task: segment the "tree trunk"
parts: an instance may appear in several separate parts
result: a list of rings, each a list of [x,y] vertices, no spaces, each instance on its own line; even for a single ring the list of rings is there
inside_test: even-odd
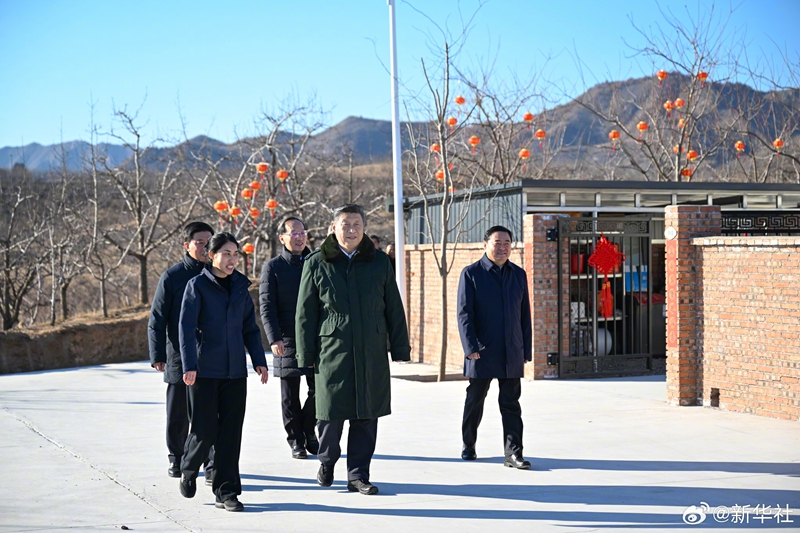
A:
[[[106,297],[106,281],[104,277],[100,281],[100,301],[103,318],[108,318],[108,311]]]
[[[442,269],[440,273],[441,278],[441,348],[439,364],[438,381],[444,381],[446,378],[446,361],[448,349],[448,313],[447,282],[447,272],[445,264],[445,254],[442,254]]]
[[[61,312],[62,322],[67,320],[69,316],[68,303],[67,297],[68,289],[70,282],[68,281],[61,284],[60,289],[60,296]]]
[[[147,264],[147,255],[138,255],[137,258],[139,262],[139,303],[146,306],[149,302],[148,293]]]

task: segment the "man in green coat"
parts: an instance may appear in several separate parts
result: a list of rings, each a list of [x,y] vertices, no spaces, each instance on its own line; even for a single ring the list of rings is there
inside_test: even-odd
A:
[[[375,495],[379,489],[369,482],[369,467],[375,448],[378,418],[390,414],[390,374],[387,347],[394,361],[409,361],[410,351],[405,313],[388,256],[375,248],[370,238],[365,237],[366,215],[361,205],[349,204],[335,209],[331,232],[319,249],[307,256],[302,274],[296,314],[297,361],[300,367],[315,366],[316,406],[320,467],[316,480],[322,486],[332,486],[334,466],[341,454],[340,441],[345,420],[349,421],[347,455],[348,491]]]

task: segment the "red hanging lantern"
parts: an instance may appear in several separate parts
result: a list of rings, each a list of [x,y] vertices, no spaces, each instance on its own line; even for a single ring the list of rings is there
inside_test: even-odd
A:
[[[540,141],[540,149],[544,150],[543,149],[543,141],[546,137],[546,132],[542,129],[538,129],[534,134],[536,138]]]
[[[746,147],[744,142],[740,140],[735,143],[734,144],[734,148],[736,149],[737,153],[737,157],[740,157],[742,152],[744,151]]]
[[[481,142],[479,137],[478,137],[474,135],[468,139],[468,143],[472,146],[472,153],[475,154],[477,145]]]
[[[777,156],[779,157],[780,155],[781,149],[784,145],[784,140],[783,142],[780,138],[773,140],[773,145],[775,148],[777,152]]]
[[[527,124],[527,129],[531,130],[531,126],[535,118],[533,114],[529,112],[527,112],[523,115],[523,119]]]
[[[693,174],[693,170],[689,168],[683,168],[681,172],[681,174],[685,179],[686,177],[686,181],[690,181],[691,178]]]
[[[275,218],[275,210],[278,206],[278,202],[275,199],[271,197],[266,203],[266,207],[270,210],[272,219],[273,218]]]
[[[261,183],[258,181],[252,181],[249,186],[253,191],[256,191],[260,190],[261,186]]]
[[[693,150],[689,150],[687,153],[687,159],[692,162],[693,162],[699,157],[699,153],[697,151]]]
[[[684,151],[684,147],[679,145],[674,145],[672,150],[674,154],[683,153]]]
[[[221,214],[227,211],[228,211],[229,207],[226,201],[216,201],[214,205],[214,209],[219,213]]]
[[[457,189],[456,187],[451,185],[451,186],[448,187],[448,192],[453,193],[457,191]]]
[[[708,73],[704,71],[699,71],[697,75],[698,80],[702,81],[701,82],[701,87],[705,87],[706,81],[708,77]]]
[[[680,97],[675,99],[674,104],[674,106],[680,113],[682,109],[686,104],[686,101]],[[682,126],[679,120],[679,128],[683,127]]]
[[[519,156],[523,161],[523,172],[527,172],[527,159],[531,156],[531,152],[528,149],[524,148],[519,151]]]
[[[455,97],[454,101],[457,105],[461,106],[465,104],[466,103],[466,99],[461,95],[459,95]]]
[[[244,199],[249,200],[253,198],[253,190],[249,188],[246,188],[242,190],[241,195]]]
[[[642,137],[644,133],[649,127],[647,123],[643,121],[641,121],[636,125],[637,129],[640,133],[638,140],[642,142]]]
[[[234,225],[238,224],[238,221],[236,217],[237,217],[242,214],[242,210],[238,207],[234,206],[230,208],[229,212],[233,219]]]
[[[617,146],[617,142],[621,135],[619,131],[614,129],[613,129],[609,132],[608,136],[612,143],[612,150],[616,152]]]
[[[284,183],[289,176],[289,174],[286,170],[282,169],[281,169],[276,172],[276,178],[280,181],[281,185],[281,189],[282,193],[286,192]]]
[[[663,105],[663,107],[667,112],[667,118],[671,118],[671,112],[674,108],[674,104],[671,100],[667,100]]]
[[[247,243],[242,246],[242,252],[246,254],[252,254],[255,250],[255,249],[254,245],[250,243]]]
[[[688,126],[688,120],[684,119],[685,118],[680,118],[678,123],[678,127],[679,129],[683,129],[687,124]]]
[[[598,302],[602,301],[602,305],[600,311],[603,317],[607,319],[613,317],[613,297],[608,280],[608,275],[614,272],[625,260],[625,255],[620,252],[617,246],[613,244],[602,234],[588,260],[588,264],[604,276],[601,293],[598,297]]]
[[[665,79],[669,76],[667,72],[663,70],[659,70],[658,72],[657,70],[656,77],[657,77],[659,81],[657,86],[661,86],[664,79]]]
[[[256,164],[256,169],[259,174],[264,174],[268,171],[269,167],[267,163],[263,162]]]
[[[452,133],[453,132],[456,125],[457,125],[458,121],[455,117],[451,116],[446,121],[449,127],[450,127],[450,132]]]
[[[440,153],[441,153],[441,147],[439,144],[435,143],[433,143],[430,147],[430,151],[431,151],[437,154]]]
[[[256,227],[256,219],[260,216],[261,212],[258,208],[254,207],[253,207],[249,209],[249,214],[252,219],[253,226]]]
[[[440,181],[440,182],[444,180],[445,176],[445,172],[444,171],[440,169],[435,174],[435,176],[436,180]]]

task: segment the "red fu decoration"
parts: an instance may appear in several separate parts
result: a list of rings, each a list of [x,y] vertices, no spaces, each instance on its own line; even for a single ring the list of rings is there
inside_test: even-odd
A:
[[[613,317],[613,297],[608,279],[608,275],[614,272],[616,268],[623,264],[625,260],[625,255],[619,251],[602,233],[601,236],[588,260],[588,264],[604,276],[601,292],[597,300],[602,303],[600,310],[602,316],[607,319]]]

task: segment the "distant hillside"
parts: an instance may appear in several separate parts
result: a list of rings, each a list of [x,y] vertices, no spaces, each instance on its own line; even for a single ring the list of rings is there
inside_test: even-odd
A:
[[[678,74],[671,74],[662,87],[657,87],[649,77],[598,84],[569,103],[539,113],[545,121],[549,139],[563,139],[563,149],[554,163],[558,165],[569,165],[579,157],[586,157],[581,151],[573,148],[607,146],[609,126],[578,102],[590,101],[608,109],[615,91],[619,97],[613,114],[632,129],[639,120],[646,119],[645,113],[632,102],[655,104],[656,112],[665,99],[676,99],[679,86],[688,80]],[[311,139],[309,148],[328,154],[345,153],[352,149],[357,164],[388,161],[391,157],[392,134],[390,121],[349,117],[341,122],[323,131]],[[717,124],[727,124],[736,110],[752,102],[763,102],[766,98],[787,103],[789,108],[800,109],[800,89],[792,89],[770,94],[759,92],[743,84],[712,83],[705,90],[706,98],[717,103],[714,111],[705,121],[704,129],[710,136],[705,140],[712,141]],[[59,166],[59,145],[44,146],[34,143],[21,147],[8,147],[0,149],[0,168],[10,168],[16,163],[24,162],[29,170],[46,171]],[[201,149],[213,159],[238,152],[240,144],[226,144],[208,137],[199,136],[187,141],[194,151]],[[84,141],[73,141],[64,145],[68,167],[73,170],[80,169],[89,146]],[[750,129],[769,138],[774,135],[771,108],[765,106],[751,120]],[[110,165],[117,166],[125,163],[131,153],[122,146],[103,143],[101,147],[108,155]],[[151,149],[147,157],[147,163],[155,165],[170,158],[174,151],[185,149],[187,142],[171,147]],[[798,116],[777,117],[777,122],[797,122]],[[403,146],[407,147],[406,129],[404,124],[401,130]]]

